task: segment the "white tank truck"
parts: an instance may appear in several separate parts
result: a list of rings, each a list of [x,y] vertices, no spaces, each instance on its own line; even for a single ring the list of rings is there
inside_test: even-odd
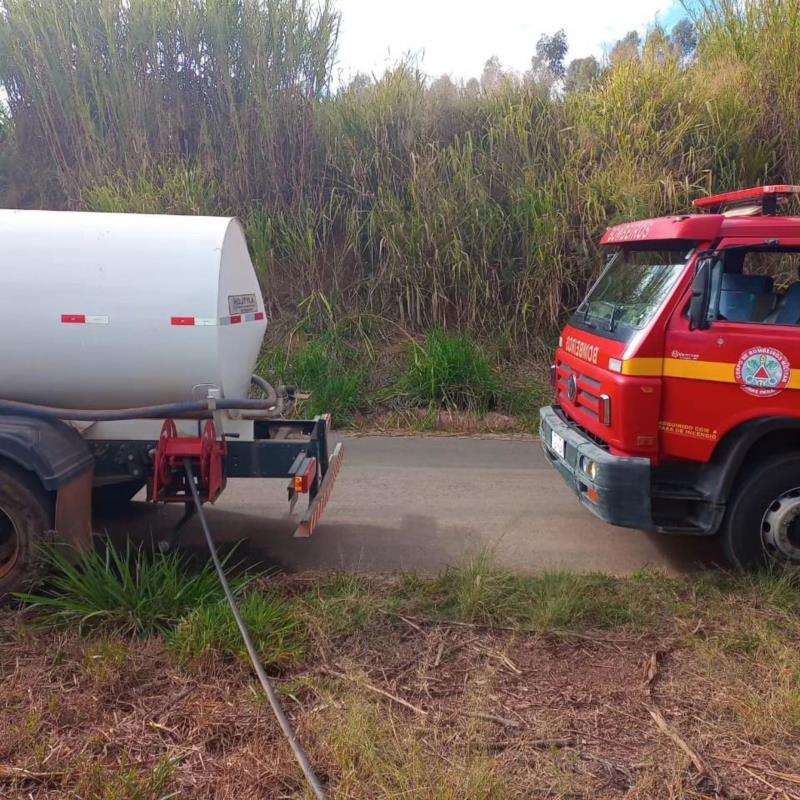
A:
[[[193,506],[185,465],[191,464],[195,487],[203,502],[215,502],[229,477],[287,478],[291,508],[302,493],[310,500],[294,535],[311,536],[329,497],[342,460],[341,443],[331,448],[329,415],[310,420],[284,419],[294,399],[292,387],[275,387],[253,374],[267,325],[263,299],[239,221],[227,218],[0,210],[0,599],[40,573],[39,542],[65,542],[77,553],[92,546],[92,503],[125,503],[146,485],[148,501],[185,504],[187,520]]]

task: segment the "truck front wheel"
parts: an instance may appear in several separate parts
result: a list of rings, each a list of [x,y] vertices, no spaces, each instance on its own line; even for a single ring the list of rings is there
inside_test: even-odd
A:
[[[736,487],[731,498],[721,532],[726,557],[732,566],[741,569],[751,569],[770,564],[800,565],[800,455],[783,455],[763,462],[752,468]]]
[[[42,559],[37,551],[38,545],[45,540],[52,527],[52,506],[47,495],[35,479],[27,473],[3,463],[0,467],[0,601],[7,599],[8,595],[23,588],[26,583],[38,575]]]

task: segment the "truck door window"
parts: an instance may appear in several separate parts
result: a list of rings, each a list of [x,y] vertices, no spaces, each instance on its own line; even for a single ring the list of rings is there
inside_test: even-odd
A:
[[[722,271],[715,284],[711,318],[722,321],[762,324],[800,325],[800,253],[796,251],[768,251],[733,249],[724,253],[721,261]]]

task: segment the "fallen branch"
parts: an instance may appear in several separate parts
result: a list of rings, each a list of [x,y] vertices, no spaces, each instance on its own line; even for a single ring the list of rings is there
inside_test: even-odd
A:
[[[463,715],[470,717],[493,722],[504,727],[518,729],[524,726],[521,722],[489,713],[483,712],[477,712],[465,711]]]
[[[669,724],[657,708],[650,706],[648,711],[657,726],[661,732],[673,741],[689,758],[697,772],[702,775],[708,775],[709,771],[705,763],[701,757]]]
[[[783,796],[784,800],[796,800],[797,795],[788,792],[779,788],[752,770],[742,765],[742,770],[774,791],[772,795],[779,794]]]
[[[21,768],[5,765],[0,765],[0,780],[11,780],[32,782],[39,783],[47,783],[56,779],[63,778],[65,772],[34,772]]]
[[[580,743],[578,739],[573,737],[564,737],[560,738],[539,739],[523,742],[531,747],[538,749],[565,748],[578,746]]]
[[[320,667],[320,671],[325,674],[355,683],[376,693],[381,695],[394,702],[407,708],[420,716],[427,716],[427,711],[381,688],[360,679],[332,669],[328,667]]]
[[[716,794],[725,796],[718,776],[708,767],[703,759],[677,732],[666,720],[658,709],[648,705],[647,710],[661,732],[682,750],[690,760],[700,778],[709,780],[713,786]]]

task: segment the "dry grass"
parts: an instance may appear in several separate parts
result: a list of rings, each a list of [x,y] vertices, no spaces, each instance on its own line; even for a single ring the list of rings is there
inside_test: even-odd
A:
[[[800,724],[797,673],[800,633],[791,586],[779,577],[746,580],[715,576],[671,580],[654,573],[623,579],[561,575],[529,580],[501,574],[480,560],[467,569],[435,579],[301,576],[273,581],[271,586],[306,622],[309,646],[305,661],[275,678],[292,719],[335,799],[472,800],[550,798],[632,798],[653,800],[701,797],[800,798]],[[7,611],[0,618],[0,794],[10,800],[57,798],[148,800],[173,796],[200,798],[307,798],[290,754],[265,703],[240,666],[222,661],[215,670],[184,672],[162,639],[107,635],[84,639],[74,632],[28,630],[17,612]],[[662,717],[671,735],[657,727],[651,710]]]
[[[608,223],[688,209],[691,198],[708,190],[797,180],[798,0],[708,0],[692,5],[700,18],[701,40],[696,59],[687,63],[666,43],[665,31],[655,28],[641,52],[608,65],[591,89],[568,93],[552,92],[537,82],[502,80],[495,88],[431,87],[413,64],[401,63],[380,77],[335,91],[331,85],[340,18],[332,4],[295,0],[252,2],[85,0],[0,0],[0,75],[11,116],[0,132],[0,182],[9,202],[39,207],[87,207],[93,210],[239,214],[245,222],[253,256],[273,308],[316,329],[323,320],[362,312],[419,334],[435,326],[496,342],[507,354],[535,354],[602,265],[595,244]]]

